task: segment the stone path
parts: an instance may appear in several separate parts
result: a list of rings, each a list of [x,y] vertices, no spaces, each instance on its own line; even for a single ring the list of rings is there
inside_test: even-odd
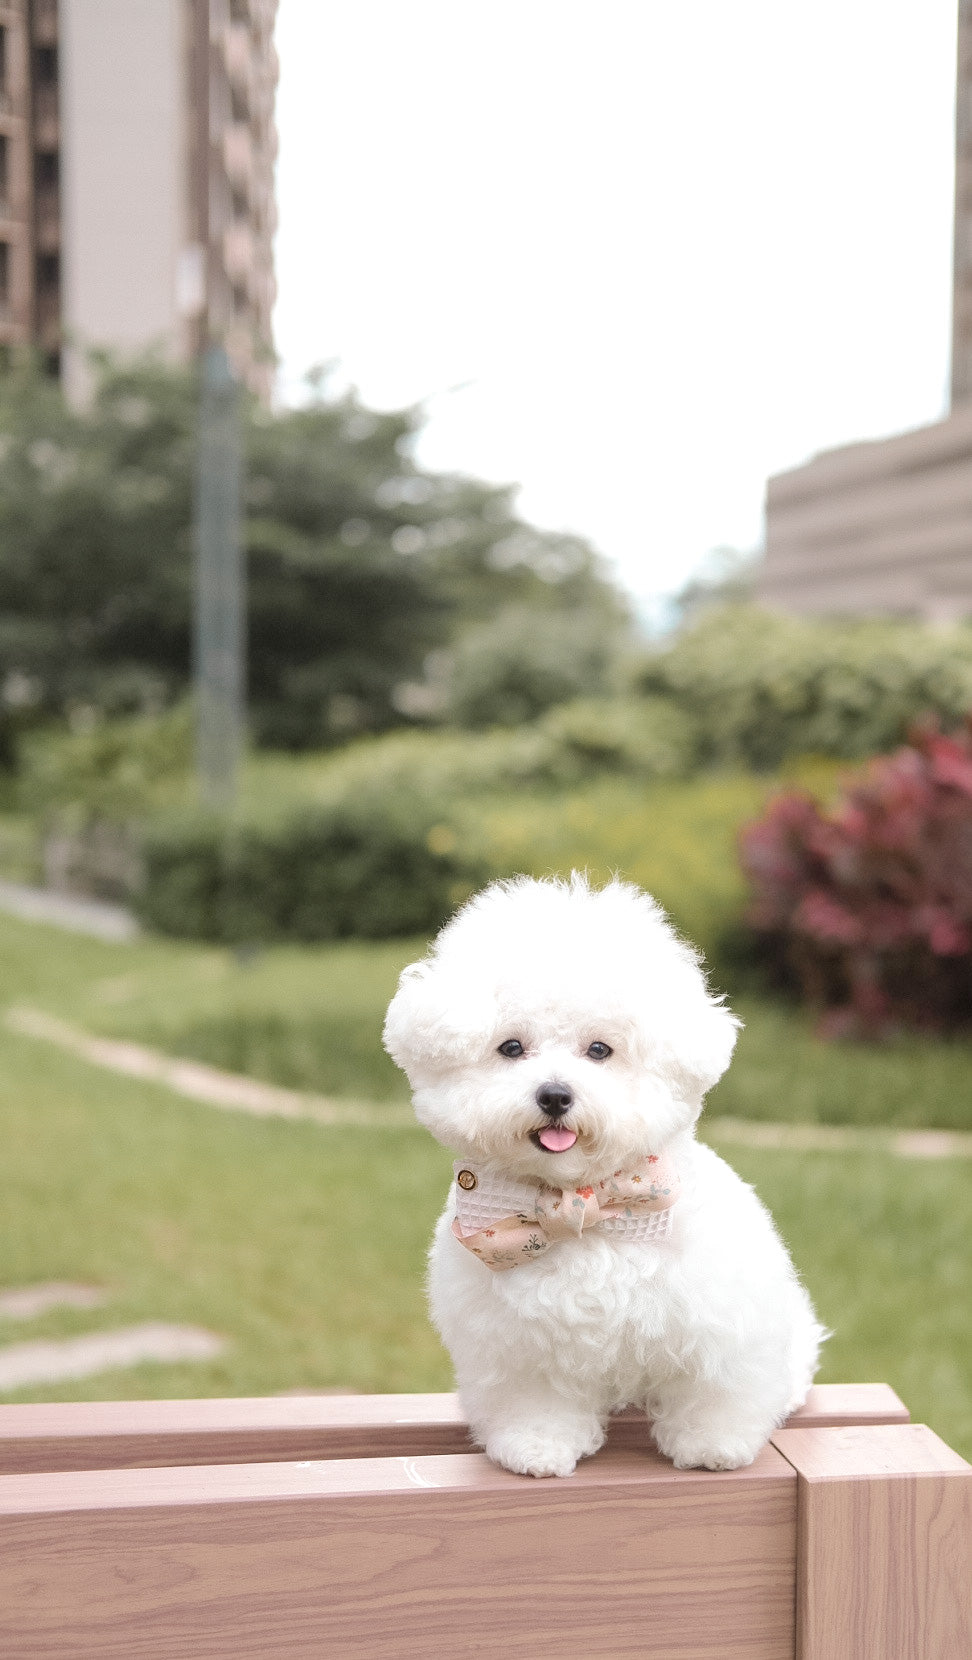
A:
[[[17,1006],[5,1012],[3,1019],[8,1030],[49,1042],[94,1065],[129,1076],[160,1084],[177,1094],[219,1108],[265,1116],[313,1120],[324,1125],[388,1125],[414,1123],[410,1109],[349,1100],[338,1100],[266,1084],[246,1076],[231,1074],[195,1061],[179,1058],[135,1043],[95,1037],[43,1011]]]
[[[797,1123],[777,1123],[735,1119],[714,1115],[702,1119],[700,1129],[704,1140],[760,1148],[806,1151],[880,1151],[911,1159],[972,1158],[972,1133],[921,1129],[896,1131],[874,1128]]]
[[[131,1367],[146,1362],[203,1361],[219,1355],[225,1347],[224,1340],[200,1328],[160,1323],[148,1323],[114,1330],[91,1333],[68,1339],[25,1342],[0,1346],[0,1392],[6,1393],[34,1385],[46,1385],[88,1377],[107,1370]]]
[[[92,1308],[101,1306],[107,1299],[107,1293],[100,1287],[62,1282],[51,1282],[43,1284],[21,1287],[0,1291],[0,1317],[15,1320],[26,1320],[38,1317],[56,1307]]]
[[[27,921],[47,923],[74,932],[84,933],[108,941],[129,941],[139,934],[138,924],[133,914],[121,906],[0,880],[0,909]]]
[[[310,1119],[324,1125],[390,1126],[415,1122],[408,1108],[329,1098],[269,1085],[132,1043],[95,1037],[43,1011],[24,1007],[9,1008],[2,1018],[7,1029],[54,1044],[95,1066],[158,1083],[177,1094],[221,1109],[294,1119]],[[972,1158],[972,1132],[927,1130],[892,1130],[809,1124],[774,1123],[715,1116],[702,1119],[703,1137],[713,1143],[805,1151],[881,1151],[905,1158]]]
[[[226,1346],[223,1338],[195,1326],[151,1322],[104,1331],[97,1331],[69,1338],[0,1344],[0,1394],[36,1385],[46,1385],[95,1375],[106,1370],[130,1367],[145,1362],[176,1362],[208,1360],[221,1353]],[[91,1309],[101,1307],[109,1300],[109,1294],[103,1287],[59,1281],[6,1288],[0,1292],[0,1317],[15,1321],[34,1320],[55,1307]]]

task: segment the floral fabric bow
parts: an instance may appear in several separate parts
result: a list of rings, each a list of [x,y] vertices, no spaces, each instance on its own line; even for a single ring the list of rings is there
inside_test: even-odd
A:
[[[679,1194],[679,1179],[670,1161],[661,1156],[651,1156],[629,1171],[620,1171],[592,1186],[562,1189],[500,1177],[465,1163],[455,1163],[456,1215],[451,1228],[455,1238],[493,1270],[506,1270],[536,1259],[561,1239],[578,1238],[592,1227],[637,1242],[662,1238],[670,1231],[670,1212]]]

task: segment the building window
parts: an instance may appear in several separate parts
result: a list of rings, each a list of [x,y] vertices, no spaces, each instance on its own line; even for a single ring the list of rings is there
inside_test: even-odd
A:
[[[57,47],[44,45],[36,48],[35,55],[35,73],[37,84],[41,86],[56,85],[58,76],[58,68]]]
[[[9,213],[9,143],[6,135],[0,135],[0,213],[5,215]]]
[[[248,23],[250,20],[250,15],[249,0],[230,0],[230,17],[232,22],[237,23]]]
[[[41,151],[35,155],[35,180],[37,188],[42,190],[56,188],[59,181],[59,153],[55,151]]]
[[[60,261],[57,253],[43,253],[38,256],[36,268],[38,291],[45,293],[50,293],[58,287],[60,275]]]
[[[9,307],[10,293],[10,244],[4,241],[0,241],[0,310],[5,310]]]
[[[0,96],[5,96],[7,92],[7,75],[8,71],[7,50],[7,28],[0,26]]]

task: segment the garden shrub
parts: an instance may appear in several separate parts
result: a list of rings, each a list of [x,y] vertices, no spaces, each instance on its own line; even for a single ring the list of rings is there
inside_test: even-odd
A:
[[[83,893],[106,899],[126,899],[139,874],[137,824],[148,810],[183,796],[192,765],[193,725],[190,705],[183,704],[160,714],[105,720],[94,713],[71,730],[35,732],[21,744],[18,803],[34,815],[38,833],[40,861],[46,884],[57,890]]]
[[[699,747],[698,727],[692,716],[667,697],[577,699],[551,709],[538,724],[538,733],[546,742],[546,756],[536,758],[534,775],[539,782],[545,774],[553,781],[571,782],[604,774],[626,774],[647,779],[684,776],[693,769]]]
[[[788,756],[811,753],[855,759],[886,751],[902,741],[914,720],[937,715],[946,725],[962,719],[972,707],[972,627],[963,624],[946,630],[904,621],[809,619],[782,616],[740,604],[709,612],[648,659],[637,676],[641,690],[673,699],[699,724],[702,760],[772,771]]]
[[[486,794],[497,795],[526,786],[544,788],[581,783],[605,775],[625,775],[646,779],[683,776],[692,770],[699,742],[693,720],[666,698],[627,698],[581,699],[557,706],[533,724],[512,730],[466,732],[453,729],[407,730],[362,740],[324,758],[289,760],[263,755],[251,759],[243,782],[248,794],[286,792],[293,799],[324,801],[360,794],[411,792],[455,803]]]
[[[232,943],[278,940],[310,941],[352,937],[377,939],[435,930],[487,874],[480,862],[460,849],[454,827],[441,817],[434,803],[412,796],[366,795],[294,810],[279,817],[225,822],[206,814],[192,813],[149,823],[141,841],[142,877],[134,902],[144,924],[165,934]]]
[[[579,696],[602,694],[611,688],[619,652],[620,619],[611,609],[587,607],[546,613],[528,607],[507,607],[494,617],[466,628],[444,656],[444,679],[441,692],[445,716],[456,725],[473,729],[517,726],[535,719],[554,706]]]
[[[752,889],[747,918],[779,975],[796,983],[805,999],[823,1011],[822,1030],[830,1035],[880,1035],[902,1026],[945,1029],[972,1024],[972,722],[950,737],[929,726],[915,731],[907,745],[847,778],[839,803],[828,810],[799,790],[781,794],[741,835],[741,859]]]

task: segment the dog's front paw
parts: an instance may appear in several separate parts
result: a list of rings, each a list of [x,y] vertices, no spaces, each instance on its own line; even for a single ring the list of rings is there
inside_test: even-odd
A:
[[[729,1470],[751,1465],[763,1442],[754,1445],[752,1438],[723,1432],[715,1433],[702,1430],[681,1430],[667,1434],[656,1425],[654,1429],[654,1437],[661,1452],[671,1460],[675,1467],[681,1469],[702,1468],[712,1470]]]
[[[513,1473],[541,1478],[571,1476],[579,1457],[594,1453],[603,1439],[603,1432],[584,1438],[582,1446],[567,1436],[558,1436],[527,1428],[508,1428],[489,1435],[485,1444],[486,1456]]]

